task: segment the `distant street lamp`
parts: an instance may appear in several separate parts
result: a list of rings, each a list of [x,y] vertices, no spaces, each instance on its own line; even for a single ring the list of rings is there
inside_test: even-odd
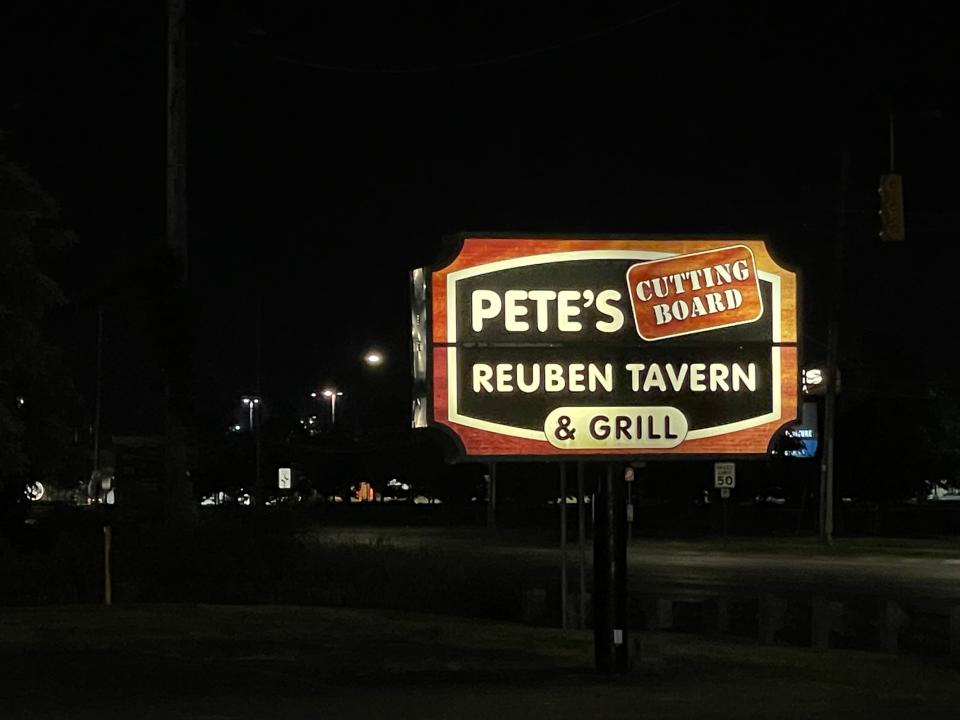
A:
[[[335,411],[337,398],[343,396],[343,393],[333,388],[327,388],[322,391],[322,396],[330,400],[331,408],[331,426],[335,426]]]
[[[364,356],[364,361],[368,366],[375,367],[380,366],[384,361],[383,353],[377,350],[370,349]]]
[[[260,421],[254,426],[254,417],[255,409],[258,410],[262,399],[258,396],[242,396],[241,400],[242,404],[248,408],[249,418],[249,426],[251,433],[255,432],[255,479],[254,494],[260,494],[262,486],[261,483],[260,460]]]
[[[251,432],[254,430],[254,414],[255,408],[258,408],[260,403],[260,398],[257,396],[243,396],[241,399],[243,405],[249,408],[249,428]]]

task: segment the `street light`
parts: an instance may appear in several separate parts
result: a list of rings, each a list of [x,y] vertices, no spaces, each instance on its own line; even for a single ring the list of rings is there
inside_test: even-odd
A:
[[[366,352],[364,356],[364,361],[368,366],[375,367],[380,366],[384,361],[384,357],[383,353],[375,349],[371,349]]]
[[[255,496],[259,496],[262,490],[260,466],[260,421],[254,426],[254,415],[255,409],[259,409],[262,399],[258,396],[241,396],[241,403],[248,408],[249,416],[249,426],[251,433],[255,432],[255,483],[253,492]]]
[[[260,399],[258,396],[243,396],[241,399],[243,405],[249,408],[249,428],[251,432],[254,430],[254,410],[259,407]]]
[[[337,398],[343,396],[343,393],[333,388],[327,388],[322,391],[323,397],[329,399],[331,404],[331,426],[335,426],[335,410]]]

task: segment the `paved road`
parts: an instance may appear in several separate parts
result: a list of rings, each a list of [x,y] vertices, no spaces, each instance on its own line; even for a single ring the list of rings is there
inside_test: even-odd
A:
[[[676,553],[652,551],[640,547],[631,549],[629,560],[634,586],[648,587],[655,591],[664,588],[695,595],[741,591],[748,594],[764,591],[787,593],[823,593],[842,596],[882,596],[894,598],[960,602],[960,559],[936,557],[861,556],[847,557],[806,557],[795,555],[684,551]]]
[[[860,547],[856,541],[841,541],[833,552],[799,542],[793,545],[762,540],[735,539],[725,548],[721,540],[706,540],[701,543],[637,540],[630,545],[628,556],[632,592],[698,597],[720,594],[755,595],[759,592],[847,597],[865,596],[928,602],[939,605],[960,603],[960,541],[955,552],[949,543],[932,543],[928,548],[915,542],[905,542],[901,553],[894,542],[880,548]],[[498,555],[559,567],[560,548],[546,544],[537,534],[505,531],[493,534],[474,529],[403,528],[355,528],[337,527],[312,530],[310,536],[318,540],[361,543],[386,542],[397,547],[420,548],[469,554]],[[571,587],[576,587],[578,547],[571,543],[567,550]],[[591,550],[588,540],[586,551],[589,575]]]

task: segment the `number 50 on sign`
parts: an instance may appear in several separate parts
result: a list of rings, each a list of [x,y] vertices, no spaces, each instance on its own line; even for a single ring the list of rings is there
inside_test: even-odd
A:
[[[735,471],[735,463],[729,462],[718,462],[714,464],[715,476],[715,488],[734,488],[736,480]]]

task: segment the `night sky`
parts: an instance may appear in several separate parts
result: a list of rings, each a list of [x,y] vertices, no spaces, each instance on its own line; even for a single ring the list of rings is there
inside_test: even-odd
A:
[[[344,388],[344,407],[376,408],[385,425],[404,425],[409,398],[407,271],[437,258],[443,235],[463,230],[600,233],[769,233],[774,254],[802,273],[802,354],[811,363],[824,360],[830,271],[834,256],[842,149],[850,153],[848,233],[841,314],[845,392],[904,394],[959,391],[947,349],[953,345],[960,182],[956,29],[939,3],[900,3],[895,10],[869,2],[483,3],[347,4],[254,2],[194,2],[189,10],[189,131],[190,277],[200,412],[211,423],[230,423],[254,383],[255,308],[260,297],[263,309],[263,395],[275,412],[295,410],[309,390],[328,382]],[[77,231],[81,243],[52,271],[73,301],[54,315],[50,331],[67,350],[82,393],[92,395],[95,306],[107,305],[105,421],[117,435],[149,429],[150,402],[129,403],[131,396],[157,394],[152,330],[142,311],[149,273],[163,246],[164,179],[165,21],[163,2],[55,2],[6,2],[1,12],[0,152],[32,173],[61,204],[64,223]],[[877,238],[877,180],[889,167],[888,121],[891,108],[896,118],[896,169],[904,176],[907,242],[883,245]],[[361,353],[371,344],[385,349],[389,363],[375,374],[360,368]]]

